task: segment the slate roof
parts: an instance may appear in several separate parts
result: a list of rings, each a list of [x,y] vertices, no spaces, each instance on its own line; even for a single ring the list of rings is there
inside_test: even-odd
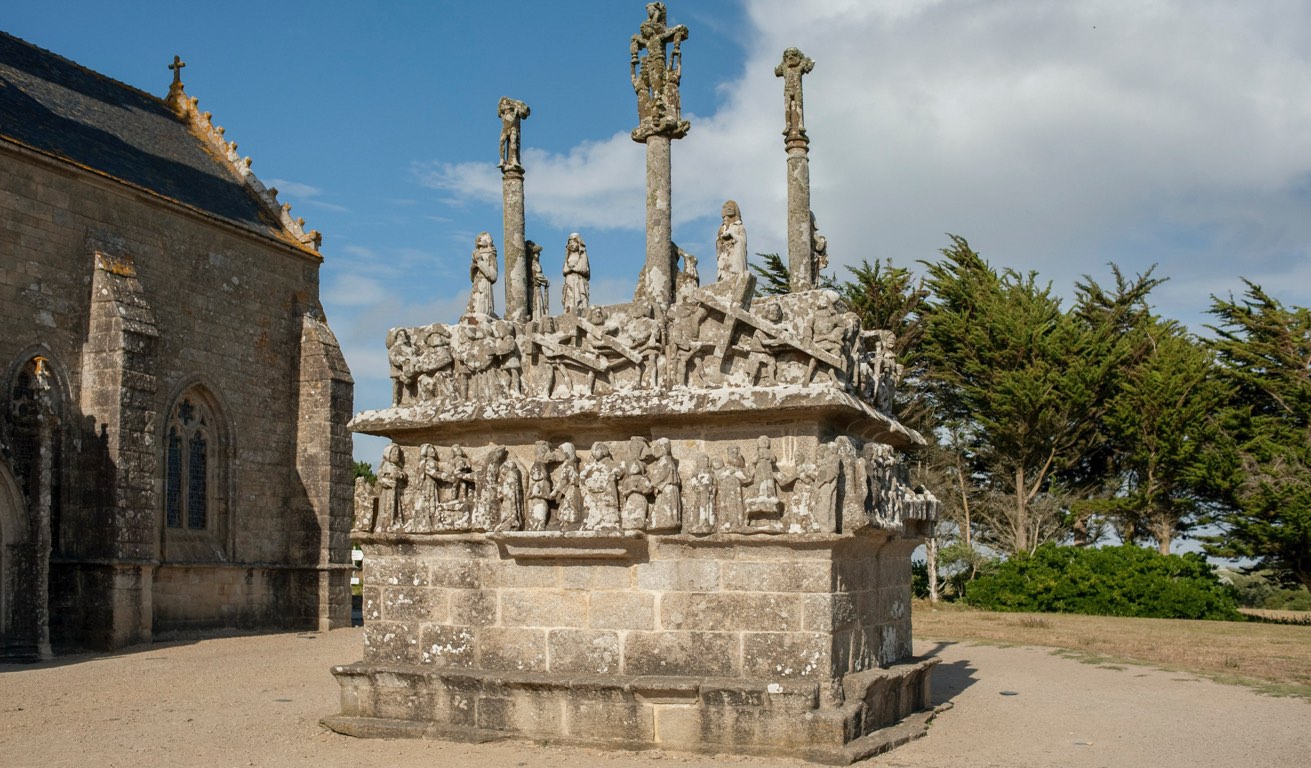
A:
[[[290,237],[275,215],[208,140],[197,134],[186,117],[178,116],[164,100],[112,79],[6,33],[0,31],[0,136],[31,148],[53,155],[239,224],[260,233],[285,241]]]

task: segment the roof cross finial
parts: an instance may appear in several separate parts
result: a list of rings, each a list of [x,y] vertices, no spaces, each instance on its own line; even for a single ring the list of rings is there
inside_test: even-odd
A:
[[[169,69],[173,71],[173,83],[175,86],[181,84],[181,69],[187,65],[182,61],[178,55],[175,55],[173,63],[168,66]]]

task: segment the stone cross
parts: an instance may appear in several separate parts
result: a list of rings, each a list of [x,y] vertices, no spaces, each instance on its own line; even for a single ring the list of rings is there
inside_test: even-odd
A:
[[[178,55],[175,55],[173,63],[168,66],[169,69],[173,71],[173,85],[181,85],[181,69],[187,65],[182,61]]]
[[[785,127],[783,133],[788,141],[808,141],[804,124],[804,114],[802,80],[803,75],[810,73],[814,67],[814,61],[803,54],[798,48],[791,47],[785,50],[781,63],[775,69],[776,76],[784,78],[785,116]]]
[[[681,119],[679,85],[681,78],[681,43],[688,38],[688,29],[685,25],[668,26],[665,5],[659,1],[646,4],[647,18],[630,40],[630,76],[637,98],[639,125],[632,132],[633,140],[647,145],[646,261],[635,296],[659,308],[666,308],[673,302],[676,273],[672,238],[670,141],[687,135],[690,123]],[[673,54],[666,59],[669,45]]]
[[[790,47],[784,51],[781,62],[775,69],[776,76],[784,78],[785,116],[784,136],[787,154],[788,230],[788,264],[790,275],[790,289],[794,292],[813,290],[817,281],[811,222],[808,153],[809,140],[805,129],[802,90],[802,77],[814,69],[814,61],[803,54],[798,48]]]

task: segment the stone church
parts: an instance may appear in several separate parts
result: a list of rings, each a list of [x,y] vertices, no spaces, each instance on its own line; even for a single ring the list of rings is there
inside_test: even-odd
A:
[[[163,100],[0,32],[0,656],[37,659],[64,648],[114,648],[151,639],[162,632],[225,627],[323,629],[350,624],[351,438],[345,426],[352,409],[352,379],[319,302],[320,238],[250,172],[250,162],[182,89],[182,62],[174,58],[172,86]]]

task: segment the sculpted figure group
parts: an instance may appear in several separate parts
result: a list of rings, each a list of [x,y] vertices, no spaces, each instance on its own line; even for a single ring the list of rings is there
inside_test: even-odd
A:
[[[434,400],[498,402],[506,398],[573,398],[631,390],[714,389],[729,387],[836,386],[884,411],[890,408],[901,369],[895,361],[894,340],[887,331],[862,331],[859,319],[835,293],[820,290],[757,298],[746,260],[746,231],[736,202],[726,202],[717,239],[717,281],[702,287],[694,255],[676,248],[680,262],[675,302],[666,310],[642,300],[610,306],[591,305],[589,296],[590,264],[586,243],[578,233],[569,235],[563,259],[562,313],[549,316],[548,283],[540,264],[540,245],[527,241],[534,319],[522,323],[495,316],[492,288],[497,275],[496,248],[487,232],[478,236],[471,265],[472,290],[467,313],[458,324],[392,329],[387,340],[395,406]],[[819,259],[826,257],[826,242],[816,231],[813,238]]]
[[[870,526],[899,531],[905,519],[936,519],[938,501],[924,489],[911,487],[906,466],[889,447],[871,442],[859,448],[845,435],[781,461],[769,437],[761,436],[750,463],[732,444],[716,455],[698,452],[677,461],[670,440],[634,437],[625,442],[594,442],[583,457],[572,443],[536,442],[528,469],[503,446],[490,445],[473,458],[458,443],[445,448],[423,443],[409,457],[397,443],[385,448],[368,512],[357,511],[356,530],[371,532],[428,533],[534,531],[617,533],[639,531],[655,534],[774,533],[809,534],[853,531]]]

